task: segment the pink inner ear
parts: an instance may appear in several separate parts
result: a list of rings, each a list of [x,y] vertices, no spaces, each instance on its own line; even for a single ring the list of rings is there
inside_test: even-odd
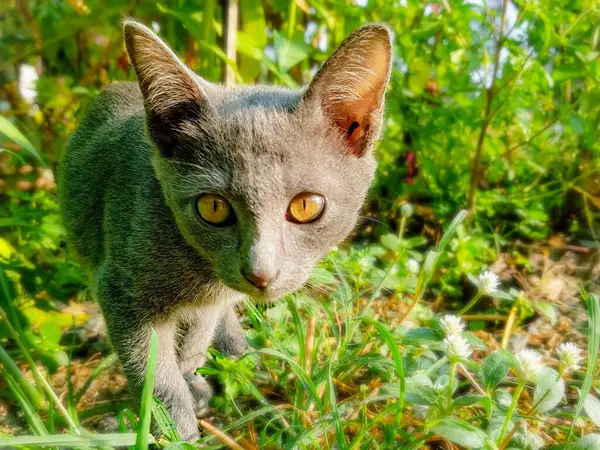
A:
[[[333,112],[336,123],[343,132],[353,155],[362,156],[364,144],[364,139],[368,134],[370,127],[370,114],[374,106],[375,101],[375,97],[373,93],[369,93],[356,100],[337,105]]]

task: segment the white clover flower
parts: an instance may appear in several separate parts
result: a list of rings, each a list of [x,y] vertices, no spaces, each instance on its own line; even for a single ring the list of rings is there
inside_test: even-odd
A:
[[[442,345],[447,354],[450,359],[454,359],[463,360],[468,359],[471,355],[473,351],[471,347],[465,339],[461,335],[457,334],[452,334],[445,338]]]
[[[582,350],[570,342],[562,343],[557,350],[557,353],[560,361],[560,365],[561,369],[565,372],[571,371],[575,371],[580,368],[579,364],[583,359]]]
[[[463,321],[458,317],[454,315],[447,315],[440,319],[440,326],[444,333],[448,336],[459,334],[464,331],[465,325]]]
[[[414,275],[418,274],[420,270],[420,265],[416,260],[411,258],[407,262],[407,268],[410,273]]]
[[[536,381],[544,367],[542,356],[538,353],[530,349],[526,349],[518,352],[517,351],[516,358],[518,365],[518,371],[521,377],[527,381],[531,382]]]
[[[414,214],[414,209],[413,205],[409,203],[406,203],[401,206],[401,212],[402,216],[407,217],[407,218],[410,217]]]
[[[485,271],[479,275],[478,284],[479,289],[484,293],[488,294],[492,293],[497,290],[500,284],[499,277],[493,272],[489,271]]]

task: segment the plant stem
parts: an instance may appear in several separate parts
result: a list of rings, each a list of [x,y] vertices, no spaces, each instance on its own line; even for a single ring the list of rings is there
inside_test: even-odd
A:
[[[35,378],[44,391],[52,400],[72,431],[78,434],[82,434],[58,397],[42,374],[41,374],[29,352],[23,344],[17,332],[13,327],[1,306],[0,309],[0,318],[5,324],[10,336],[12,337],[17,344],[21,352],[28,363]]]
[[[451,361],[450,366],[449,382],[448,386],[447,399],[447,408],[448,412],[450,412],[452,407],[452,402],[454,382],[454,378],[456,377],[456,371],[458,362],[454,361]]]
[[[501,22],[496,44],[492,80],[489,87],[485,90],[486,100],[483,119],[478,137],[471,173],[471,180],[468,198],[468,204],[467,209],[472,215],[474,206],[476,193],[479,180],[480,163],[483,150],[483,146],[487,130],[491,120],[491,106],[496,94],[495,86],[498,74],[500,63],[500,56],[504,40],[504,30],[509,0],[503,0]]]
[[[479,393],[485,396],[489,396],[477,382],[469,372],[467,368],[461,364],[460,365],[459,363],[458,368],[459,373],[467,378]]]
[[[404,233],[407,220],[407,216],[403,215],[401,218],[401,219],[398,236],[399,240],[401,241],[403,238]]]
[[[483,295],[483,294],[480,290],[471,301],[457,313],[457,316],[461,316],[472,308],[479,300]]]
[[[522,391],[525,385],[525,380],[520,380],[518,385],[514,392],[512,401],[507,412],[497,443],[499,444],[502,442],[515,409],[519,399]]]

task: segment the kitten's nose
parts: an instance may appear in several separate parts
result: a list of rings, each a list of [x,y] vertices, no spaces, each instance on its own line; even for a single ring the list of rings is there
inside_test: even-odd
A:
[[[246,279],[259,289],[265,289],[269,283],[275,276],[265,273],[260,273],[262,272],[254,273],[252,270],[242,269],[242,273]]]

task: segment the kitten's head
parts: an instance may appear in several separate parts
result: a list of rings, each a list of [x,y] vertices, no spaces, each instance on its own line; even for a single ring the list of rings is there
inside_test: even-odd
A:
[[[149,134],[157,148],[154,165],[167,202],[186,241],[211,264],[217,277],[229,287],[262,300],[274,299],[303,285],[315,263],[349,234],[355,225],[375,170],[373,145],[379,134],[385,91],[390,76],[391,48],[389,31],[382,25],[366,25],[351,34],[325,64],[308,87],[300,92],[274,87],[225,88],[205,81],[189,70],[152,31],[137,22],[127,21],[125,25],[126,44],[144,99]]]

